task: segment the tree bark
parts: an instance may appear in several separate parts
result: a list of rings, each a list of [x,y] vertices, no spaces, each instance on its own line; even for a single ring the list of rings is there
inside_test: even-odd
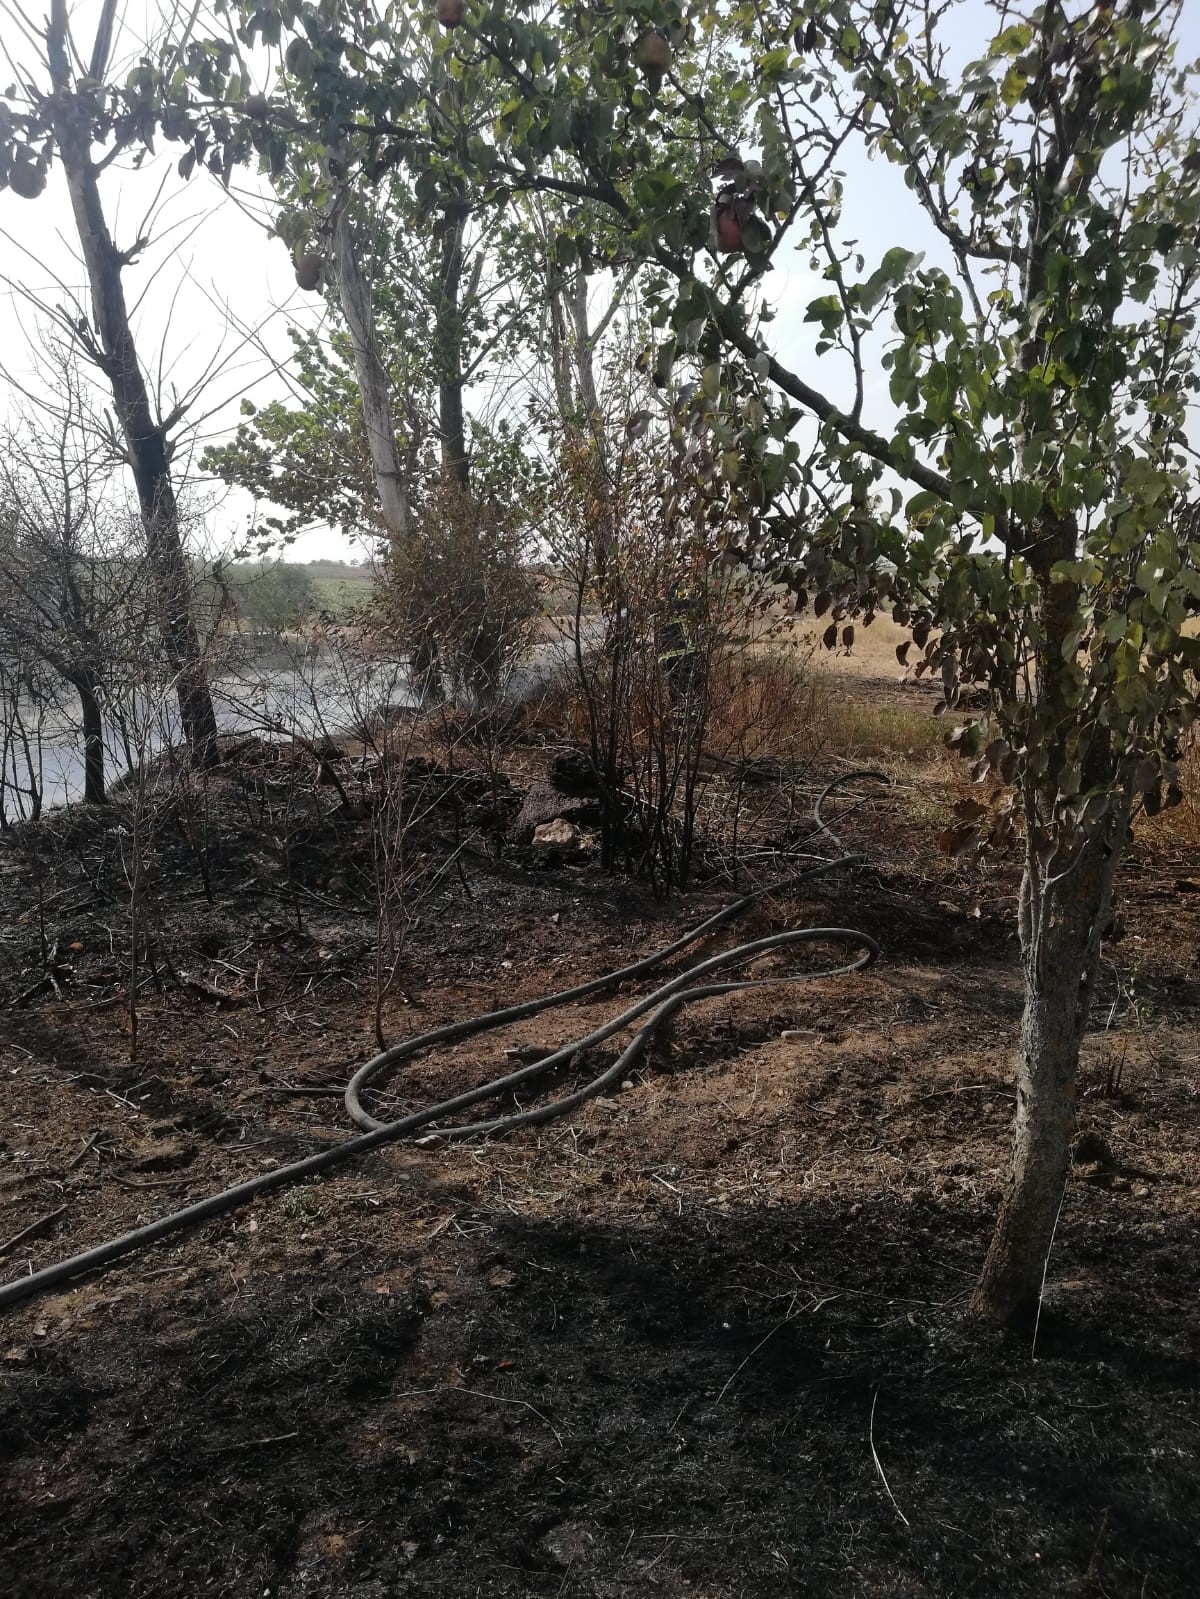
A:
[[[339,300],[351,338],[356,375],[360,393],[369,456],[381,515],[386,530],[393,539],[408,540],[413,528],[405,477],[397,444],[388,377],[381,355],[369,286],[361,268],[349,210],[349,188],[342,180],[333,202],[334,277]]]
[[[1017,1103],[1012,1154],[1006,1192],[971,1308],[978,1314],[1006,1326],[1026,1326],[1036,1314],[1065,1190],[1076,1123],[1076,1085],[1080,1047],[1090,1008],[1104,927],[1110,911],[1113,879],[1130,813],[1128,803],[1118,797],[1110,827],[1084,844],[1076,861],[1046,880],[1035,859],[1027,860],[1021,895],[1025,1004],[1019,1041]]]
[[[67,178],[74,219],[91,293],[97,345],[90,351],[108,381],[133,472],[146,539],[147,553],[165,656],[175,682],[185,738],[197,765],[212,766],[218,759],[216,720],[192,608],[191,575],[184,549],[164,427],[155,418],[133,338],[121,274],[128,258],[114,246],[102,207],[95,168],[90,155],[90,127],[87,109],[74,94],[70,73],[66,0],[52,0],[50,25],[47,34],[49,68],[56,95],[55,139]]]
[[[105,762],[102,715],[97,690],[97,683],[90,673],[81,673],[72,679],[80,700],[82,725],[84,742],[84,789],[83,800],[85,804],[102,805],[106,803]]]
[[[574,326],[574,350],[580,405],[596,460],[596,474],[600,491],[594,536],[596,572],[602,579],[611,565],[615,551],[616,539],[610,500],[610,464],[607,438],[595,376],[595,353],[598,331],[590,329],[588,315],[588,277],[581,269],[564,288]]]
[[[595,375],[595,354],[598,343],[616,309],[617,297],[595,330],[588,323],[588,277],[580,268],[568,273],[554,272],[549,283],[551,363],[561,422],[568,431],[586,440],[592,455],[593,490],[598,506],[588,552],[598,580],[603,581],[615,555],[616,537],[611,499],[611,453]]]
[[[1119,785],[1119,767],[1108,730],[1097,724],[1082,758],[1078,786],[1084,793],[1110,792],[1110,804],[1100,824],[1074,842],[1058,798],[1067,758],[1066,730],[1076,726],[1079,713],[1069,697],[1072,631],[1081,599],[1077,585],[1058,565],[1074,556],[1078,533],[1072,518],[1046,518],[1030,560],[1039,576],[1041,639],[1037,667],[1035,708],[1049,760],[1040,775],[1025,778],[1026,855],[1019,914],[1025,996],[1018,1054],[1017,1110],[1007,1188],[972,1305],[976,1314],[1004,1325],[1021,1326],[1036,1315],[1066,1185],[1076,1120],[1076,1083],[1081,1042],[1088,1017],[1101,949],[1101,935],[1109,917],[1115,873],[1128,831],[1132,799]],[[1044,853],[1058,840],[1048,861]]]
[[[336,153],[328,163],[335,187],[331,208],[335,287],[350,335],[372,473],[380,514],[387,534],[397,547],[410,548],[416,537],[408,484],[397,443],[388,373],[382,357],[369,283],[363,272],[351,217],[349,183],[338,171]],[[423,698],[437,687],[439,677],[436,645],[427,638],[412,662],[413,682]]]
[[[1019,909],[1025,1000],[1018,1051],[1017,1107],[1007,1188],[972,1305],[976,1314],[1005,1326],[1021,1326],[1036,1315],[1066,1185],[1076,1121],[1076,1084],[1081,1041],[1088,1019],[1104,930],[1110,914],[1114,879],[1128,831],[1133,799],[1120,783],[1120,765],[1109,729],[1097,723],[1087,741],[1079,741],[1079,710],[1071,692],[1075,651],[1072,642],[1081,603],[1079,584],[1064,568],[1077,554],[1078,531],[1074,518],[1046,514],[1027,555],[1039,581],[1039,641],[1033,709],[1043,764],[1023,778],[1026,850]],[[1074,832],[1059,795],[1069,761],[1069,735],[1076,737],[1080,769],[1068,791],[1110,795],[1106,814],[1087,830]]]
[[[468,214],[467,207],[450,206],[445,216],[436,313],[435,344],[437,355],[439,391],[439,423],[443,467],[452,480],[465,490],[469,487],[470,473],[464,410],[463,327],[460,299],[464,264],[464,245]]]

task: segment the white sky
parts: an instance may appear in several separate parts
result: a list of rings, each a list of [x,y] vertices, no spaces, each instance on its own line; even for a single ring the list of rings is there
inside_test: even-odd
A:
[[[217,359],[227,363],[196,405],[197,412],[216,411],[200,430],[204,443],[233,431],[243,391],[260,403],[287,391],[269,359],[287,360],[287,321],[310,325],[321,313],[321,299],[297,291],[287,248],[266,234],[265,189],[253,175],[236,174],[232,198],[213,179],[199,173],[186,185],[173,172],[183,147],[164,143],[157,160],[136,172],[129,161],[103,175],[102,192],[116,243],[124,248],[136,237],[162,186],[151,248],[124,274],[140,351],[153,379],[160,369],[177,391],[185,389]],[[62,173],[54,166],[46,194],[33,203],[0,191],[0,366],[20,383],[37,384],[29,342],[38,322],[30,298],[58,305],[68,301],[63,286],[88,304]],[[940,259],[940,248],[896,168],[851,154],[846,163],[847,197],[844,235],[858,239],[869,269],[893,244],[927,252],[927,259]],[[780,311],[770,336],[779,359],[808,376],[812,369],[813,330],[803,323],[804,308],[827,287],[794,250],[767,283],[768,296]],[[955,49],[975,55],[995,24],[979,0],[967,0],[953,19]],[[245,495],[231,495],[210,516],[209,540],[223,546],[247,526],[250,503]],[[361,552],[334,532],[307,535],[288,552],[291,559],[349,558]],[[117,59],[129,63],[138,55],[139,31],[129,20],[155,16],[159,0],[128,0],[125,32],[118,42]],[[1181,58],[1200,54],[1200,0],[1187,0],[1179,40]],[[78,42],[90,49],[96,0],[79,0],[73,11]],[[4,25],[3,47],[13,60],[28,61],[29,49]],[[255,341],[239,349],[238,328],[255,332]],[[878,391],[886,408],[886,375],[880,373]],[[16,74],[3,65],[5,84]]]

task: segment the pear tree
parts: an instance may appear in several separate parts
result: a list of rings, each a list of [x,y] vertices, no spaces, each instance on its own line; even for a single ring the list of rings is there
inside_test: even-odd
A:
[[[831,622],[885,605],[912,632],[906,659],[941,679],[953,744],[971,761],[981,789],[945,842],[957,852],[1019,832],[1025,857],[1018,919],[1026,1000],[1017,1048],[1017,1107],[1008,1186],[972,1303],[980,1316],[1014,1325],[1036,1307],[1066,1186],[1079,1059],[1117,870],[1135,812],[1172,798],[1180,740],[1195,716],[1200,643],[1184,626],[1200,605],[1200,554],[1193,485],[1200,160],[1195,121],[1197,71],[1176,54],[1181,5],[1170,0],[996,4],[821,0],[790,7],[615,0],[598,27],[594,6],[471,5],[455,37],[465,73],[496,74],[510,89],[494,127],[460,152],[502,188],[565,193],[606,209],[657,301],[659,374],[685,353],[703,361],[695,397],[717,442],[716,466],[743,515],[746,553],[766,560]],[[766,298],[771,269],[793,247],[825,281],[806,311],[817,342],[802,371],[773,340]],[[866,261],[844,224],[851,159],[871,160],[872,209],[904,219],[893,245]],[[638,61],[647,28],[671,41],[671,58],[652,83]],[[711,52],[721,29],[735,44],[714,81]],[[713,112],[741,111],[736,145]],[[955,717],[969,689],[987,708]]]
[[[633,263],[656,330],[646,368],[663,385],[680,366],[696,377],[679,391],[680,423],[705,432],[694,466],[717,483],[741,525],[733,556],[767,564],[828,622],[830,635],[886,606],[912,636],[900,653],[914,672],[938,677],[952,744],[970,761],[981,786],[943,842],[955,853],[1019,837],[1024,861],[1018,920],[1026,1001],[1017,1048],[1017,1109],[1008,1186],[972,1303],[983,1318],[1016,1325],[1037,1305],[1065,1192],[1079,1062],[1117,870],[1134,815],[1173,797],[1179,744],[1195,716],[1200,644],[1184,625],[1200,605],[1200,548],[1193,482],[1200,162],[1195,120],[1197,73],[1176,51],[1181,0],[804,0],[785,8],[712,0],[466,0],[441,25],[438,74],[422,74],[380,34],[370,47],[396,67],[336,74],[307,112],[335,128],[349,106],[362,140],[420,158],[446,197],[464,185],[499,209],[534,193],[564,202],[554,257]],[[801,363],[775,334],[771,272],[797,259],[823,282],[805,311],[814,338]],[[855,185],[869,184],[871,211],[894,220],[895,239],[869,252],[850,235]],[[435,7],[405,0],[371,24],[399,39],[438,23]],[[286,2],[243,12],[248,39],[312,11]],[[334,29],[347,9],[331,2],[318,11]]]

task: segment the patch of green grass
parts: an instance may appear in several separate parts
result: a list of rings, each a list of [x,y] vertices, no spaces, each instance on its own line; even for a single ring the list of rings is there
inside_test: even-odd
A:
[[[320,1195],[314,1188],[305,1186],[286,1190],[272,1201],[281,1214],[294,1219],[303,1220],[316,1220],[324,1217],[326,1213]]]

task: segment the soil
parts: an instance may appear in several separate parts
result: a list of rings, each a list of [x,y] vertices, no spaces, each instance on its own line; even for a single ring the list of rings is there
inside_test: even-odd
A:
[[[904,795],[883,793],[845,818],[846,843],[869,850],[872,865],[760,903],[726,941],[804,924],[863,927],[883,945],[879,964],[852,977],[770,985],[693,1004],[622,1086],[563,1119],[500,1141],[387,1147],[324,1179],[268,1197],[0,1317],[0,1583],[13,1598],[388,1599],[388,1595],[773,1596],[1167,1599],[1195,1594],[1200,1432],[1200,1089],[1196,1066],[1200,901],[1196,855],[1160,837],[1133,846],[1082,1073],[1080,1139],[1035,1338],[989,1333],[965,1314],[1006,1169],[1020,985],[1011,920],[1015,865],[943,861],[931,841],[959,779],[940,767]],[[343,762],[341,797],[320,762],[244,745],[196,804],[159,807],[153,838],[139,842],[132,800],[97,815],[61,814],[0,840],[0,1264],[12,1278],[346,1135],[337,1089],[375,1047],[371,845]],[[391,1039],[619,967],[696,922],[735,890],[714,880],[663,905],[581,855],[490,848],[546,761],[535,745],[508,752],[501,774],[423,768],[432,803],[414,847],[421,893],[383,1016]],[[395,1115],[504,1069],[505,1047],[558,1044],[628,1001],[625,993],[548,1013],[426,1060],[372,1103]],[[131,1047],[128,870],[143,846],[150,873]]]

